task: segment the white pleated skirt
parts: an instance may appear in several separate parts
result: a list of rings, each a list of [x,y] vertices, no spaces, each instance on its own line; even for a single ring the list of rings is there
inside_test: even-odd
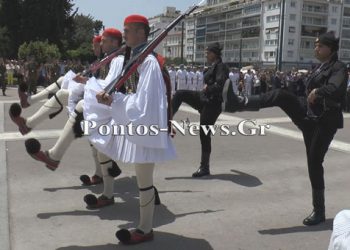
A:
[[[163,148],[151,148],[138,145],[132,142],[127,138],[132,135],[114,135],[111,133],[104,135],[100,134],[98,128],[102,125],[106,125],[111,128],[115,125],[118,125],[112,117],[112,111],[111,107],[98,103],[96,99],[96,94],[102,90],[101,86],[95,78],[91,78],[87,83],[85,87],[84,102],[84,120],[95,123],[96,128],[92,129],[89,129],[89,141],[95,146],[97,150],[103,153],[115,161],[121,161],[125,163],[158,163],[176,159],[176,151],[170,136],[168,138],[167,147]]]

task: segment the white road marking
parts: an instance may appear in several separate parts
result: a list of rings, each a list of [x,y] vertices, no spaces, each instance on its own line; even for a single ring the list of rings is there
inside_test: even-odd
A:
[[[257,124],[268,124],[272,126],[265,132],[270,133],[297,140],[299,141],[303,141],[303,137],[301,132],[295,130],[284,128],[270,124],[279,123],[291,121],[288,117],[281,117],[279,118],[272,118],[256,119],[252,119],[257,121]],[[218,125],[226,124],[235,126],[243,120],[248,120],[245,118],[241,118],[236,116],[228,115],[223,112],[220,116],[220,121],[217,122]],[[334,139],[329,147],[334,150],[343,152],[350,153],[350,143],[339,141]],[[182,106],[179,110],[186,112],[199,115],[197,111],[187,106]],[[344,114],[344,118],[349,118],[350,114]],[[198,124],[197,122],[193,124]],[[249,126],[249,124],[246,125]]]
[[[9,250],[10,248],[10,235],[9,230],[8,197],[8,193],[7,170],[6,147],[5,141],[0,141],[0,184],[1,182],[0,191],[0,239],[2,248],[0,249]],[[0,102],[0,117],[4,117],[4,104]],[[0,123],[0,135],[4,130],[4,119]]]
[[[62,130],[36,130],[38,131],[33,131],[28,134],[24,136],[18,132],[12,132],[0,133],[0,141],[14,141],[25,140],[30,138],[43,139],[51,139],[58,138],[62,132]]]

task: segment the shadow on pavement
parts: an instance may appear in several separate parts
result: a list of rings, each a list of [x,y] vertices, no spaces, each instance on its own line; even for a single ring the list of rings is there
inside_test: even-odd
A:
[[[125,249],[134,249],[143,250],[150,249],[154,250],[155,249],[178,250],[213,250],[213,249],[209,242],[203,239],[198,239],[190,238],[180,235],[173,234],[164,232],[159,232],[155,231],[155,237],[154,241],[132,246],[128,246],[120,244],[110,244],[94,246],[72,246],[62,247],[55,250],[102,250]]]
[[[135,221],[139,215],[139,211],[138,190],[136,187],[136,177],[126,177],[116,180],[114,187],[116,202],[114,205],[95,210],[79,210],[59,212],[40,213],[36,216],[41,219],[48,219],[57,216],[96,216],[103,220],[116,220],[127,221],[127,223],[119,225],[119,227],[136,227],[137,225]],[[194,214],[219,212],[223,210],[208,210],[193,211],[176,215],[171,212],[163,203],[155,207],[154,227],[156,227],[174,222],[178,218]],[[161,194],[169,192],[192,192],[188,190],[172,191],[174,190],[166,191],[160,191]],[[82,206],[84,206],[84,202],[82,201]],[[162,202],[162,197],[160,194],[160,196]]]
[[[62,190],[78,190],[85,189],[89,190],[94,193],[101,193],[103,190],[103,186],[102,184],[98,184],[100,185],[86,186],[82,185],[78,186],[60,187],[54,188],[43,188],[44,191],[50,192],[54,192]]]
[[[261,234],[266,235],[266,234],[273,235],[286,234],[293,233],[306,232],[310,232],[325,231],[332,230],[333,223],[333,219],[329,218],[330,219],[326,219],[325,223],[313,226],[306,226],[300,225],[302,226],[297,226],[285,228],[281,228],[262,230],[257,231]]]
[[[252,175],[236,170],[232,170],[230,171],[236,174],[216,174],[200,178],[184,177],[168,177],[164,179],[169,180],[187,179],[200,180],[210,180],[214,179],[226,181],[230,181],[239,185],[245,186],[248,187],[256,187],[262,185],[262,182],[256,177]]]

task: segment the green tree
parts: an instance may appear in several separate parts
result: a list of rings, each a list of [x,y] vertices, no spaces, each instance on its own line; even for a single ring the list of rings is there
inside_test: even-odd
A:
[[[40,40],[42,41],[47,40],[52,43],[56,44],[62,50],[62,40],[66,31],[72,29],[73,22],[73,18],[71,14],[72,9],[73,5],[71,0],[22,0],[22,7],[21,30],[23,42],[28,41]]]
[[[86,16],[86,15],[79,14],[74,16],[73,23],[73,31],[68,39],[65,43],[66,49],[66,57],[75,59],[79,58],[83,60],[92,60],[94,57],[92,50],[91,42],[93,37],[96,33],[99,33],[102,28],[102,21],[94,20],[90,15]]]
[[[6,27],[0,27],[0,57],[6,57],[10,56],[9,50],[10,51],[11,49],[11,44],[10,39],[8,35],[8,32]]]
[[[52,60],[53,59],[59,59],[60,57],[60,53],[58,47],[54,44],[49,44],[48,41],[43,42],[41,41],[34,41],[36,42],[32,42],[26,43],[26,42],[19,47],[18,53],[18,57],[21,59],[26,59],[29,57],[34,57],[36,62],[43,63],[48,62]]]
[[[21,42],[20,30],[21,28],[20,24],[21,16],[21,0],[1,0],[0,13],[0,27],[5,28],[6,32],[6,36],[10,41],[6,55],[10,57],[15,57],[16,53],[18,47]]]
[[[177,58],[166,58],[166,64],[168,65],[175,64],[173,65],[178,65],[182,64],[186,65],[189,63],[185,60],[187,59],[183,59],[183,62],[180,57],[175,57]]]
[[[92,58],[91,45],[91,40],[94,34],[99,33],[103,26],[102,20],[94,20],[91,16],[81,15],[76,15],[78,9],[74,9],[73,0],[0,0],[0,51],[2,56],[15,57],[18,55],[18,49],[20,45],[25,43],[29,44],[32,41],[48,41],[49,44],[56,44],[63,56],[79,57],[80,55],[86,58]]]

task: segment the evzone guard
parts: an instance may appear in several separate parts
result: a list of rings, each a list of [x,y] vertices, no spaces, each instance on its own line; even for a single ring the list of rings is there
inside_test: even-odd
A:
[[[54,171],[58,166],[60,161],[71,142],[76,138],[81,136],[80,122],[82,118],[81,106],[77,106],[77,102],[83,97],[84,85],[76,82],[73,78],[78,81],[83,81],[84,77],[74,75],[71,71],[69,77],[67,73],[65,78],[59,80],[60,84],[67,82],[71,88],[69,92],[66,87],[61,89],[55,88],[42,91],[40,98],[44,98],[49,90],[54,95],[32,116],[26,119],[22,118],[20,115],[21,110],[18,104],[11,105],[10,116],[16,123],[20,129],[24,127],[29,127],[28,124],[35,126],[44,120],[57,113],[57,109],[61,109],[61,105],[68,105],[70,111],[69,118],[61,135],[53,148],[45,152],[40,150],[40,143],[35,139],[30,139],[26,141],[26,147],[28,152],[33,158],[44,162],[47,168]],[[95,174],[91,177],[82,174],[81,179],[84,185],[94,185],[104,182],[105,189],[100,199],[96,199],[90,202],[90,207],[94,208],[109,205],[114,203],[113,192],[113,179],[119,175],[121,171],[116,163],[102,154],[98,152],[92,147],[95,164]],[[120,47],[122,37],[121,32],[113,28],[109,28],[104,31],[104,36],[94,38],[94,44],[102,42],[103,51],[107,53]],[[114,78],[118,71],[120,60],[116,57],[111,62],[110,70],[107,75],[102,73],[107,70],[100,70],[100,77],[104,77],[107,82]],[[21,99],[21,104],[26,102],[22,100],[33,98],[27,97],[20,88],[19,92]],[[59,86],[59,84],[55,83],[53,85]],[[28,132],[32,129],[25,130]],[[39,101],[39,98],[34,99]],[[54,90],[57,90],[55,94]]]

